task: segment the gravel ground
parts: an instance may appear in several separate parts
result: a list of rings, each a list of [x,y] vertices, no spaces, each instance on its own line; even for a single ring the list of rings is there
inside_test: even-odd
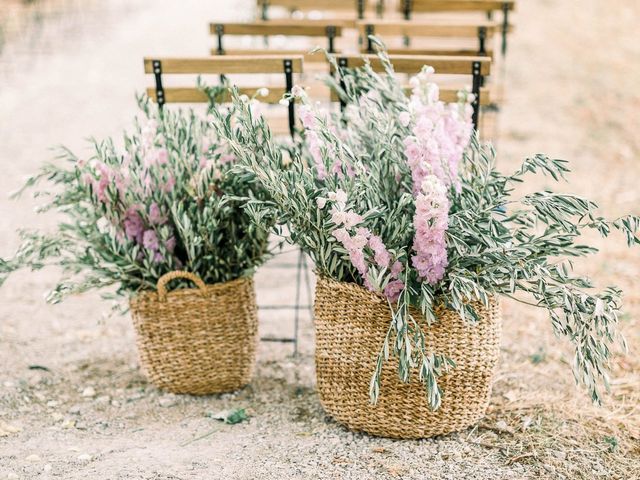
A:
[[[60,478],[69,479],[326,479],[401,478],[405,479],[640,478],[640,299],[636,287],[640,262],[638,251],[626,251],[617,237],[597,259],[579,267],[607,284],[613,282],[627,290],[627,313],[621,322],[632,352],[615,359],[612,392],[603,408],[593,407],[573,383],[566,346],[553,337],[544,316],[516,303],[505,302],[503,352],[487,417],[473,430],[425,441],[392,441],[349,432],[324,415],[314,389],[313,328],[308,318],[303,318],[299,356],[291,356],[291,346],[265,343],[260,346],[257,374],[250,386],[234,394],[196,398],[167,395],[147,384],[138,367],[130,318],[105,315],[96,295],[87,295],[54,307],[43,304],[42,293],[53,284],[57,271],[15,274],[0,291],[0,479]],[[149,83],[142,73],[143,55],[205,55],[210,44],[205,23],[222,12],[231,19],[249,16],[248,2],[234,2],[234,11],[222,10],[223,1],[112,0],[108,2],[56,0],[19,21],[14,17],[2,20],[5,42],[0,56],[0,126],[1,192],[11,192],[50,155],[48,147],[61,143],[82,152],[84,137],[118,134],[135,112],[132,93]],[[640,7],[624,0],[571,2],[543,0],[521,2],[508,57],[506,103],[499,121],[501,165],[511,171],[522,157],[540,151],[573,160],[575,172],[568,189],[598,199],[607,214],[640,213],[638,115],[640,70],[637,31]],[[4,194],[0,199],[0,257],[11,254],[17,244],[16,226],[46,227],[52,219],[37,218],[30,198],[10,202]],[[256,277],[261,302],[288,302],[293,294],[291,273],[265,268]],[[261,317],[262,334],[288,334],[292,325],[290,316],[272,314]],[[250,416],[247,422],[228,426],[208,416],[229,408],[246,408]]]

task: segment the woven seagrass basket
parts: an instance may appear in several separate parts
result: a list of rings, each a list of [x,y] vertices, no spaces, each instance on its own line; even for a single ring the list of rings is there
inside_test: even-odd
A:
[[[249,383],[254,369],[257,338],[257,309],[252,278],[242,278],[219,284],[207,285],[197,276],[191,273],[178,271],[169,273],[158,279],[157,292],[145,291],[130,300],[133,321],[137,335],[137,344],[142,370],[153,384],[160,388],[174,393],[189,394],[209,394],[236,390]],[[168,293],[166,287],[168,282],[177,278],[191,280],[198,288],[180,289]]]
[[[440,377],[439,382],[443,392],[442,403],[439,409],[432,411],[427,402],[423,384],[418,380],[418,371],[412,371],[410,383],[403,383],[398,377],[398,361],[393,355],[385,362],[382,373],[379,399],[376,405],[370,404],[369,387],[377,357],[390,323],[390,311],[386,300],[355,284],[339,282],[325,278],[318,278],[315,297],[316,353],[316,370],[319,396],[325,411],[337,421],[354,431],[362,431],[378,436],[407,439],[424,438],[465,429],[482,418],[488,406],[494,369],[499,356],[501,323],[500,309],[497,301],[492,301],[489,309],[476,307],[481,318],[476,325],[465,323],[455,312],[445,311],[439,315],[438,322],[424,330],[428,347],[435,352],[446,355],[457,363],[457,367]]]

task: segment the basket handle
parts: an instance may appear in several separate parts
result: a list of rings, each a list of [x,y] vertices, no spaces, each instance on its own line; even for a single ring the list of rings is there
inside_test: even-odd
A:
[[[206,286],[202,279],[197,275],[193,273],[185,271],[173,271],[167,273],[160,277],[157,283],[157,290],[159,298],[162,302],[166,299],[167,291],[166,287],[167,283],[175,279],[180,278],[190,280],[197,285],[198,288],[204,293]]]

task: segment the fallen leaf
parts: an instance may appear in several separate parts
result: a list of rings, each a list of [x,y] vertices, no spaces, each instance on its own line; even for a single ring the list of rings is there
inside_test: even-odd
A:
[[[209,413],[205,415],[209,417],[218,420],[223,421],[228,424],[235,424],[240,423],[248,419],[246,409],[242,408],[234,409],[221,411],[216,413]]]
[[[372,450],[375,453],[386,453],[387,451],[385,447],[377,446],[375,447],[373,447]]]

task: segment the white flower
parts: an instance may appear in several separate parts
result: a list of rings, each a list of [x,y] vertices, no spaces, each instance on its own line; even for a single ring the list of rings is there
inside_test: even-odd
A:
[[[407,127],[409,124],[411,119],[411,115],[407,112],[401,112],[398,117],[398,119],[400,123],[403,127]]]
[[[327,200],[326,198],[322,197],[318,197],[316,200],[316,201],[318,208],[322,209],[326,206]]]
[[[269,89],[264,87],[263,87],[259,89],[258,88],[257,95],[261,97],[265,97],[268,96],[269,92]]]
[[[340,210],[334,209],[333,211],[332,209],[332,214],[331,221],[337,225],[341,225],[345,222],[346,218],[346,212]]]
[[[338,189],[335,193],[335,200],[340,203],[346,203],[348,198],[346,192],[340,189]]]
[[[289,105],[289,101],[286,99],[284,98],[279,101],[279,104],[283,106],[287,106]]]
[[[246,94],[244,94],[239,97],[240,101],[244,103],[248,103],[250,99],[249,98]]]
[[[291,94],[295,97],[301,98],[301,97],[305,95],[306,92],[305,92],[304,88],[299,86],[300,85],[294,85],[291,91]]]

